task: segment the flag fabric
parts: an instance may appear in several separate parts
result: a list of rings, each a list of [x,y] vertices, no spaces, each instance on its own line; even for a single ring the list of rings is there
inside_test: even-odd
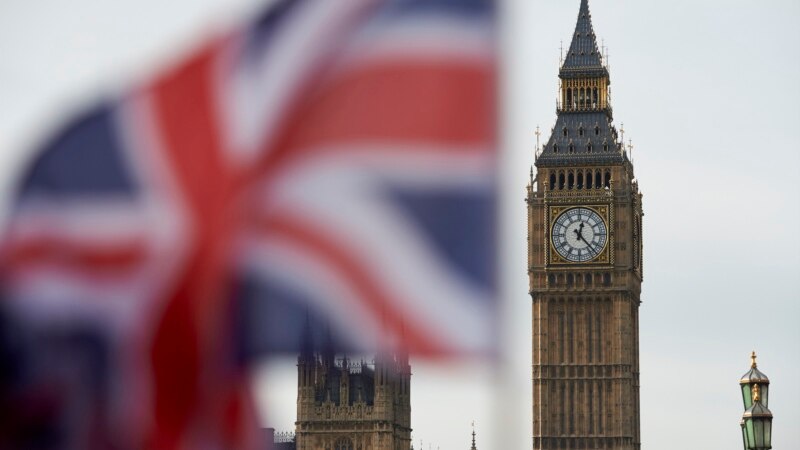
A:
[[[0,447],[22,442],[52,448],[255,448],[257,424],[247,386],[247,363],[260,353],[298,350],[303,324],[310,320],[348,348],[371,350],[382,344],[403,346],[413,353],[432,357],[492,354],[496,345],[495,229],[496,175],[494,50],[491,4],[475,0],[346,1],[277,1],[257,19],[238,30],[213,39],[171,69],[77,116],[42,148],[21,181],[2,241],[0,319],[0,412],[0,439]]]

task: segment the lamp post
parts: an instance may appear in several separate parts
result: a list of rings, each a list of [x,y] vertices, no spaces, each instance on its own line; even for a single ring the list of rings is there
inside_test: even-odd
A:
[[[756,354],[752,351],[751,358],[751,369],[739,380],[745,410],[740,423],[742,431],[744,450],[762,450],[771,449],[772,423],[772,414],[767,407],[769,398],[769,378],[757,369]]]

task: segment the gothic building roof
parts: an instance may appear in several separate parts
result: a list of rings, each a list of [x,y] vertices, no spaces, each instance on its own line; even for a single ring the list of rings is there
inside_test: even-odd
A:
[[[592,75],[597,76],[608,75],[607,70],[603,64],[602,57],[597,44],[587,0],[582,0],[575,29],[569,49],[560,71],[560,78],[572,78],[581,76]]]
[[[550,137],[536,163],[537,167],[582,164],[617,164],[626,161],[619,143],[617,131],[612,124],[609,115],[601,110],[591,112],[575,113],[561,112],[558,116]]]

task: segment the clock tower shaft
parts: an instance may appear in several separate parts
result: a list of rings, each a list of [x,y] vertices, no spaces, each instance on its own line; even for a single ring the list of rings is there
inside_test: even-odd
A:
[[[556,124],[547,143],[536,154],[536,172],[527,188],[528,222],[528,269],[533,311],[533,449],[587,449],[639,450],[640,446],[639,399],[639,310],[642,278],[642,198],[628,154],[615,126],[608,92],[609,74],[597,45],[587,1],[582,0],[571,45],[559,73],[561,88]],[[603,248],[584,240],[583,227],[565,227],[565,214],[588,210],[597,213],[591,224],[603,222],[608,231]],[[574,258],[569,253],[569,246],[555,247],[553,234],[567,229],[576,234],[575,246],[588,248],[583,254],[576,248]]]

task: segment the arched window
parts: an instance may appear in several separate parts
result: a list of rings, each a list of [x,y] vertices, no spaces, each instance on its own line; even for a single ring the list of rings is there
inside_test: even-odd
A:
[[[595,186],[597,189],[601,188],[602,184],[602,179],[601,172],[598,170],[595,175]]]
[[[592,285],[592,275],[588,273],[584,275],[584,281],[585,285],[590,286]]]
[[[591,143],[590,142],[587,146],[587,151],[588,153],[592,153],[593,149],[593,148]]]
[[[559,190],[563,190],[564,189],[565,179],[565,175],[563,172],[559,174]]]
[[[606,171],[604,177],[604,186],[605,188],[609,188],[610,187],[611,177],[610,171]]]
[[[591,189],[593,186],[593,178],[592,173],[590,170],[586,175],[586,184],[587,188]]]
[[[606,152],[608,151],[608,144],[604,143],[603,146],[603,151]]]
[[[549,274],[548,277],[548,284],[552,286],[555,285],[556,281],[555,276],[554,274]]]
[[[572,105],[573,99],[572,89],[570,88],[569,87],[566,91],[566,105],[568,110],[571,105]]]
[[[611,284],[611,274],[609,273],[604,273],[603,276],[603,284],[606,286],[610,286]]]
[[[586,102],[586,93],[584,88],[581,88],[580,91],[579,107],[584,107]]]
[[[599,89],[595,88],[593,90],[593,106],[596,108],[598,105],[598,90]]]
[[[563,136],[565,136],[565,138],[568,134],[568,130],[566,126],[565,125],[562,129]]]
[[[573,189],[574,187],[574,183],[575,179],[574,174],[570,172],[568,175],[568,189]]]
[[[551,191],[552,190],[555,189],[556,181],[556,177],[555,173],[551,173],[550,176],[549,186]]]
[[[568,286],[572,286],[574,283],[574,278],[573,274],[568,274],[567,277],[567,284]]]
[[[558,146],[555,144],[553,144],[553,151],[554,153],[558,153]]]
[[[344,437],[338,438],[334,445],[334,450],[353,450],[353,445],[352,441],[348,438]]]
[[[574,146],[573,144],[569,144],[569,153],[574,153]]]
[[[583,136],[584,134],[584,129],[581,125],[579,128],[579,136]]]
[[[577,176],[577,187],[578,189],[582,189],[583,187],[584,177],[582,172],[579,172]]]
[[[595,134],[598,135],[599,135],[600,130],[599,126],[596,125],[594,129],[595,130]]]

